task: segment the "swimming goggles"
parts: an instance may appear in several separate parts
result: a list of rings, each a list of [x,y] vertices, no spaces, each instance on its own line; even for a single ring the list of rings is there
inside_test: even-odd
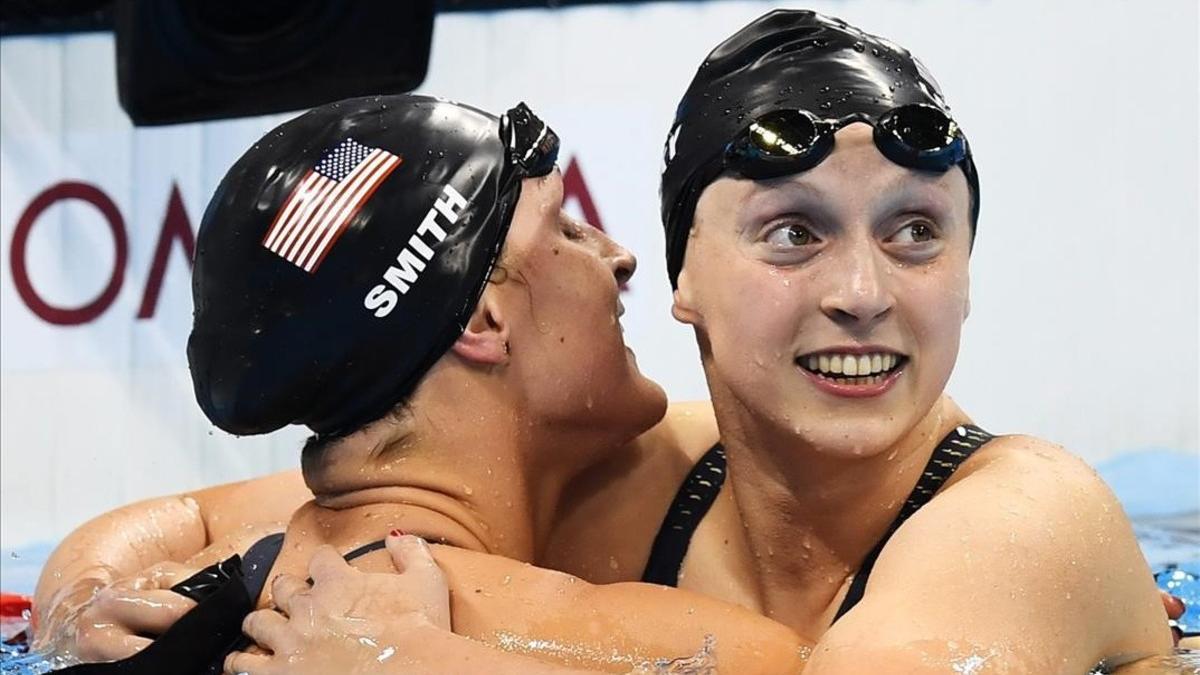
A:
[[[803,172],[814,167],[826,158],[834,148],[834,133],[853,122],[865,122],[873,127],[874,143],[883,155],[896,164],[919,170],[943,172],[967,159],[969,151],[966,139],[956,122],[937,106],[921,103],[913,103],[891,109],[874,119],[861,112],[835,119],[821,118],[806,110],[793,109],[775,110],[756,118],[726,146],[723,165],[747,178],[758,180]]]
[[[500,120],[500,136],[504,144],[509,165],[516,170],[517,178],[539,177],[547,175],[554,169],[559,149],[559,139],[555,132],[531,111],[525,103],[521,102],[502,116]]]

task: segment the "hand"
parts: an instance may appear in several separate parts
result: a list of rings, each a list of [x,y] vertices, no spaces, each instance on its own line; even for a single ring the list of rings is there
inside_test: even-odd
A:
[[[406,667],[418,668],[411,672],[430,672],[428,664],[445,657],[449,643],[464,639],[450,633],[449,592],[444,577],[425,542],[415,536],[391,536],[387,538],[387,548],[399,573],[367,574],[350,567],[332,547],[321,547],[310,561],[311,588],[296,576],[280,575],[272,584],[273,599],[279,610],[259,610],[247,616],[242,630],[271,655],[234,652],[225,660],[226,673],[257,675],[321,675],[329,673],[402,673]]]
[[[1186,611],[1186,605],[1181,599],[1165,591],[1160,589],[1160,595],[1169,620],[1173,622],[1179,619]],[[1182,636],[1181,631],[1172,622],[1171,630],[1175,644],[1178,645]]]
[[[146,647],[195,605],[194,601],[169,590],[172,586],[199,571],[175,562],[162,562],[134,576],[108,583],[105,569],[63,587],[54,597],[51,606],[36,628],[33,650],[62,657],[64,663],[113,661],[131,656]]]

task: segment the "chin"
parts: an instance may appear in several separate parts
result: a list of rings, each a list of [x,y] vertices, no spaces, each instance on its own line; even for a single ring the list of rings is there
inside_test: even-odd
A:
[[[665,392],[660,385],[635,370],[628,386],[629,419],[632,427],[636,429],[636,435],[646,431],[658,423],[665,416],[668,406],[668,400]]]
[[[903,429],[897,424],[877,424],[866,428],[861,427],[849,432],[839,433],[831,428],[832,433],[817,431],[806,439],[823,455],[848,459],[869,458],[888,451],[903,435]]]
[[[750,408],[760,410],[760,419],[768,419],[781,440],[792,438],[824,455],[849,458],[868,457],[886,451],[901,438],[913,422],[910,408],[901,406],[881,405],[882,401],[871,403],[860,401],[831,401],[793,392],[791,397],[785,393],[770,400],[760,396],[744,403]]]

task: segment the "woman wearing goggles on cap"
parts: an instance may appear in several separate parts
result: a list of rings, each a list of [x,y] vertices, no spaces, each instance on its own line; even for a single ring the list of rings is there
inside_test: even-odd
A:
[[[1112,496],[1089,469],[1059,449],[1029,437],[991,437],[943,395],[968,309],[967,267],[979,206],[978,182],[965,137],[949,115],[935,83],[906,50],[837,21],[806,12],[773,12],[717,47],[695,76],[668,139],[662,201],[676,317],[696,328],[723,444],[697,453],[694,441],[679,444],[680,452],[703,456],[662,521],[643,515],[662,493],[663,472],[611,469],[588,484],[599,497],[562,514],[544,562],[600,582],[629,580],[629,569],[646,569],[644,580],[690,589],[755,610],[818,640],[809,668],[823,672],[938,672],[991,669],[1019,672],[1082,672],[1100,661],[1165,652],[1171,646],[1163,612],[1127,522]]]
[[[809,665],[816,672],[852,672],[867,661],[875,672],[943,671],[970,662],[1016,672],[1083,672],[1100,661],[1166,652],[1172,645],[1162,606],[1129,524],[1112,494],[1089,467],[1057,446],[1026,436],[990,436],[944,395],[969,309],[969,261],[980,207],[979,182],[966,137],[951,116],[932,77],[906,50],[835,20],[807,13],[774,12],[737,33],[710,54],[683,97],[668,143],[662,203],[676,318],[694,327],[728,459],[729,479],[703,522],[656,551],[665,564],[652,570],[658,581],[710,592],[728,577],[718,597],[761,611],[806,635],[821,636]]]

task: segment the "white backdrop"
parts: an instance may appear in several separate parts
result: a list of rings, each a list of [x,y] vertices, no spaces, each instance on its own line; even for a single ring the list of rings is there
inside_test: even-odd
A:
[[[1197,466],[1198,299],[1198,15],[1196,0],[1125,1],[860,0],[809,5],[910,47],[934,71],[971,140],[981,172],[983,209],[973,267],[973,308],[951,392],[982,425],[996,432],[1027,432],[1059,441],[1099,466],[1129,453],[1169,449],[1185,469],[1156,476],[1165,494],[1194,510],[1200,488]],[[256,137],[288,116],[134,130],[117,104],[111,35],[94,34],[51,38],[5,38],[0,45],[0,544],[9,550],[55,539],[92,514],[132,500],[295,466],[303,430],[293,429],[265,438],[235,439],[211,428],[194,404],[183,354],[191,310],[184,242],[224,170]],[[430,74],[422,90],[500,111],[523,98],[564,138],[563,164],[574,158],[603,226],[638,255],[642,267],[626,296],[626,334],[644,369],[680,400],[706,396],[692,335],[670,319],[656,199],[661,145],[679,95],[709,48],[773,4],[710,2],[444,15],[437,19]],[[81,325],[53,325],[30,297],[61,308],[86,306],[116,277],[122,282],[111,303]],[[99,203],[109,198],[123,225],[127,256],[122,267]],[[13,247],[21,217],[31,223],[24,246]],[[31,206],[49,189],[49,206],[31,221]]]

